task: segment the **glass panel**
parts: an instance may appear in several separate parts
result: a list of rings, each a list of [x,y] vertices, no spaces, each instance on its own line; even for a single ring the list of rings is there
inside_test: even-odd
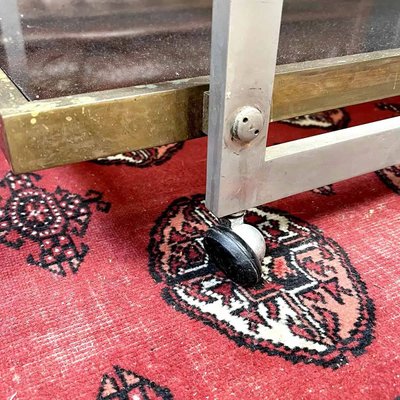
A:
[[[49,98],[88,92],[204,75],[208,75],[209,65],[211,15],[212,0],[0,0],[2,4],[0,11],[0,66],[30,99]],[[396,48],[400,48],[400,0],[285,0],[278,63],[283,64]]]
[[[283,22],[281,31],[280,46],[278,57],[278,64],[284,64],[343,56],[376,51],[400,48],[400,0],[284,0]]]

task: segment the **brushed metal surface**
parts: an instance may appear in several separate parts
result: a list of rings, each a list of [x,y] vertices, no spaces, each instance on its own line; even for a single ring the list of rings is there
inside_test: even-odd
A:
[[[255,205],[254,201],[257,196],[258,189],[253,183],[265,163],[264,159],[274,80],[283,0],[214,0],[211,60],[208,137],[206,206],[219,217],[246,209],[249,204]],[[258,135],[249,143],[243,143],[232,138],[232,127],[238,115],[245,107],[253,107],[261,112],[261,124]],[[259,40],[259,38],[269,38],[266,40]]]

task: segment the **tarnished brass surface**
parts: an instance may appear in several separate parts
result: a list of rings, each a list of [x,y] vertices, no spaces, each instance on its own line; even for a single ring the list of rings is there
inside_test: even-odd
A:
[[[16,87],[11,81],[5,73],[0,69],[0,109],[10,108],[17,107],[24,104],[28,102],[27,100]]]
[[[1,110],[2,122],[2,136],[7,157],[14,172],[19,173],[31,171],[108,156],[117,153],[186,140],[202,135],[201,129],[203,93],[207,89],[206,78],[198,78],[177,82],[108,91],[49,100],[29,102],[24,105]]]
[[[356,104],[398,95],[400,94],[400,49],[396,49],[322,60],[278,66],[275,81],[272,111],[272,120],[277,121],[295,116]]]
[[[11,109],[17,110],[19,106],[26,104],[28,101],[21,93],[18,89],[3,71],[0,68],[0,148],[6,157],[9,162],[12,158],[11,154],[8,148],[7,137],[5,131],[5,125],[3,119],[3,110],[7,109]]]
[[[190,139],[201,135],[203,123],[203,96],[208,87],[208,77],[203,77],[107,91],[31,102],[26,101],[5,75],[0,75],[0,127],[4,150],[14,172],[21,173],[108,156],[122,152],[140,149]],[[272,116],[274,121],[314,112],[393,96],[400,95],[400,49],[332,59],[278,66],[275,81]]]
[[[278,66],[276,72],[271,117],[271,121],[277,121],[298,116],[331,109],[370,101],[400,95],[400,49],[336,58]],[[208,91],[203,102],[205,108],[203,120],[203,129],[206,133],[209,125],[206,116],[208,112]]]

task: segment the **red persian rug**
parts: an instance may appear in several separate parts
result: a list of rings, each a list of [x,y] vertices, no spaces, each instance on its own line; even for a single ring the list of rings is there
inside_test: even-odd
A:
[[[97,399],[101,400],[190,399],[394,399],[400,395],[400,266],[400,167],[392,167],[255,208],[248,213],[247,220],[263,232],[267,246],[262,285],[246,290],[226,279],[204,254],[202,239],[204,232],[215,220],[204,206],[206,139],[124,154],[96,161],[17,176],[11,174],[5,161],[0,160],[0,297],[0,398],[5,399]],[[400,98],[329,111],[273,124],[270,130],[270,145],[366,122],[396,116],[399,112]]]

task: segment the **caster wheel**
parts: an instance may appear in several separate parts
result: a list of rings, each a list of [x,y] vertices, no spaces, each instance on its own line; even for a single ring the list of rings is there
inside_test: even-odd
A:
[[[255,228],[250,225],[242,224],[232,228],[228,226],[221,225],[210,228],[207,232],[204,239],[204,247],[211,260],[214,262],[216,267],[220,269],[233,281],[244,287],[255,286],[261,279],[261,262],[265,254],[265,242],[260,232]]]

